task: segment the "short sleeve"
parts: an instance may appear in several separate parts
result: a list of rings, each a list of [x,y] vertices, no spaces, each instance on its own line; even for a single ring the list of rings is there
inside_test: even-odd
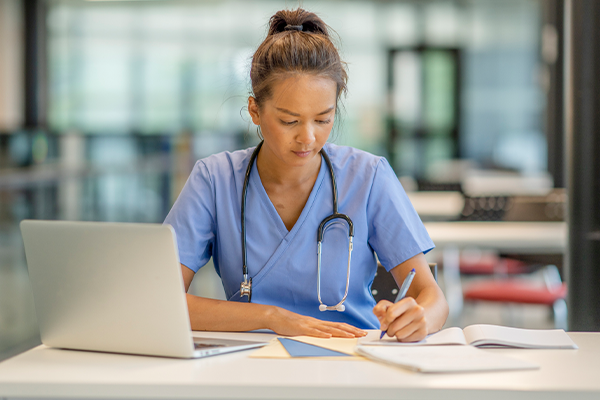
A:
[[[433,249],[434,245],[425,228],[394,172],[385,158],[381,158],[377,166],[367,204],[367,213],[369,228],[369,244],[375,251],[381,263],[388,271],[398,265],[420,253],[425,253]]]
[[[215,218],[215,197],[209,173],[203,161],[198,161],[164,222],[171,225],[175,230],[180,260],[181,263],[196,272],[210,260],[214,246],[216,229]]]

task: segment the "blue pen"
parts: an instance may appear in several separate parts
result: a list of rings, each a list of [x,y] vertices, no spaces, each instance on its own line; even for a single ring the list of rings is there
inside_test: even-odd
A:
[[[395,304],[396,303],[405,297],[412,282],[416,272],[414,268],[409,272],[409,273],[401,286],[398,294],[395,300]],[[387,332],[387,330],[381,332],[380,339],[380,341]]]

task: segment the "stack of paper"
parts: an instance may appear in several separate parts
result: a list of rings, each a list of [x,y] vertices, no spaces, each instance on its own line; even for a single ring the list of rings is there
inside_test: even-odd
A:
[[[433,373],[460,372],[475,372],[509,370],[538,369],[538,365],[520,359],[498,355],[468,346],[416,346],[410,347],[388,346],[362,346],[357,346],[357,352],[371,359],[420,372]]]

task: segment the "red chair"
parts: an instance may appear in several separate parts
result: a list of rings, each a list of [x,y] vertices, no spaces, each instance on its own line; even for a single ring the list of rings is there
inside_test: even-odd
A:
[[[472,283],[463,291],[463,300],[470,302],[483,301],[500,303],[523,304],[531,304],[546,305],[552,307],[554,314],[555,327],[567,330],[567,311],[566,302],[567,288],[566,284],[560,281],[560,276],[556,266],[551,265],[544,267],[542,273],[545,281],[541,284],[529,280],[512,278],[506,279],[485,280]]]
[[[461,257],[460,259],[459,270],[462,275],[510,275],[523,274],[529,272],[530,269],[526,263],[519,260],[502,257],[498,257],[497,255],[484,255],[475,259],[468,257]]]

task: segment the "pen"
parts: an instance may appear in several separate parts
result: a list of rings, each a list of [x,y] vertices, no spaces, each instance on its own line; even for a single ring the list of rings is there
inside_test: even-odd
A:
[[[409,272],[409,273],[405,279],[401,286],[398,294],[394,302],[395,303],[396,303],[405,297],[410,286],[412,282],[416,272],[414,268]],[[381,332],[380,339],[380,341],[387,332],[387,330]]]

